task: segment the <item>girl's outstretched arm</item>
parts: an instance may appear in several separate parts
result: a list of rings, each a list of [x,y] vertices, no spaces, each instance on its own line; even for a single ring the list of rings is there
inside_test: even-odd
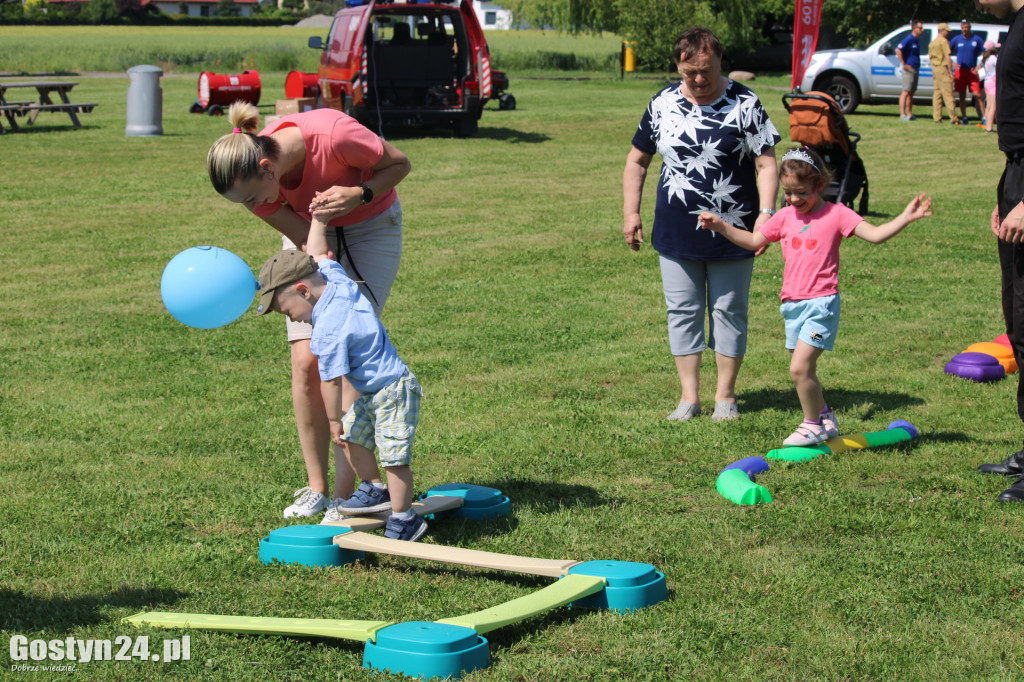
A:
[[[921,218],[932,216],[931,199],[925,194],[920,194],[911,201],[900,215],[891,221],[878,226],[864,221],[858,224],[854,231],[854,235],[871,243],[878,244],[886,241],[900,232],[909,224]]]
[[[730,241],[739,246],[748,250],[756,251],[768,244],[768,240],[763,236],[758,228],[751,232],[737,228],[723,221],[719,216],[709,212],[703,212],[698,218],[702,229],[709,230],[723,235]]]

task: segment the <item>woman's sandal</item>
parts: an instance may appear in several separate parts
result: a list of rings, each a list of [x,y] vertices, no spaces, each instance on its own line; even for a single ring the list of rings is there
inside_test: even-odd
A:
[[[680,421],[686,421],[696,416],[700,413],[700,402],[692,403],[685,401],[681,401],[676,409],[667,416],[667,420]]]
[[[711,420],[715,422],[738,419],[739,414],[736,403],[724,400],[722,401],[717,401]]]

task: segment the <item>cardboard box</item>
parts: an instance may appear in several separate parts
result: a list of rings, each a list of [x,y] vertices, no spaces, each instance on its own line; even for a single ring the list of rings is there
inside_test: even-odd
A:
[[[277,120],[282,117],[278,115],[270,115],[263,118],[263,126],[268,126]]]
[[[316,98],[294,98],[292,99],[280,99],[276,101],[276,109],[275,113],[278,115],[285,115],[306,112],[315,108],[317,102]]]

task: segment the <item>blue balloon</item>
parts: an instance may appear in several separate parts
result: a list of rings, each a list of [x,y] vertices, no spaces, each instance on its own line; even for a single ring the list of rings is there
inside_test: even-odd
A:
[[[200,329],[211,329],[226,325],[238,319],[250,307],[259,284],[249,267],[241,258],[227,250],[211,246],[196,246],[183,251],[172,258],[163,271],[161,282],[161,293],[164,304],[170,314],[185,325]]]

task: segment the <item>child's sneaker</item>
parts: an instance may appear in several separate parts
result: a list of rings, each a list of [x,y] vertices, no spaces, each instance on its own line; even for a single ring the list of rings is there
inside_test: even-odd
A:
[[[826,405],[821,412],[820,417],[823,426],[826,432],[826,440],[840,435],[837,419],[833,410]]]
[[[427,529],[427,522],[419,515],[414,513],[410,519],[402,519],[393,515],[388,519],[384,536],[388,538],[407,541],[415,541],[421,537]]]
[[[291,505],[284,510],[283,514],[284,518],[301,517],[310,517],[323,511],[328,507],[328,498],[324,495],[311,489],[307,486],[296,491],[293,494],[296,499]]]
[[[822,424],[816,424],[805,421],[797,427],[796,431],[783,441],[783,445],[789,447],[803,447],[813,445],[822,442],[827,439],[825,428]]]
[[[379,488],[367,481],[363,481],[351,497],[335,507],[340,514],[352,515],[367,514],[388,511],[392,508],[389,489]]]
[[[338,507],[346,501],[341,498],[337,498],[330,502],[323,519],[321,520],[320,525],[331,525],[348,518],[348,517],[340,513]]]

